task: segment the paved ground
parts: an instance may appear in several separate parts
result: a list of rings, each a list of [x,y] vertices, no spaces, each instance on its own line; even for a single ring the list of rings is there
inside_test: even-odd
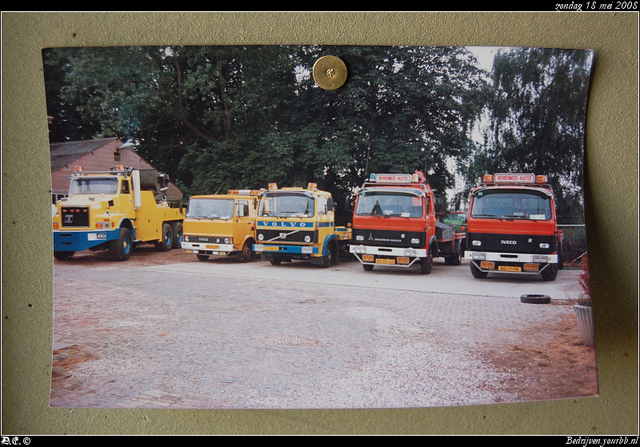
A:
[[[539,346],[552,342],[552,330],[574,313],[565,300],[576,290],[578,270],[561,270],[555,282],[505,276],[474,280],[467,265],[455,267],[437,263],[430,275],[420,275],[417,270],[379,269],[365,273],[358,262],[345,262],[324,270],[300,261],[275,267],[261,261],[240,264],[229,258],[202,262],[174,250],[171,254],[151,253],[145,263],[134,258],[122,264],[98,257],[54,263],[54,365],[50,405],[57,407],[165,408],[375,408],[440,406],[520,401],[524,395],[512,386],[517,365],[510,369],[496,363],[496,355],[515,347]],[[521,293],[549,294],[554,301],[548,305],[520,303]],[[589,394],[588,390],[574,390],[573,396]],[[565,390],[558,390],[559,397],[566,397]]]

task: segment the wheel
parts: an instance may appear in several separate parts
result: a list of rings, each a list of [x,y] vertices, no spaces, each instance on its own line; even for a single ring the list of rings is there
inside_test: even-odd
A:
[[[337,245],[333,242],[329,242],[328,249],[326,255],[323,257],[323,261],[321,265],[324,269],[332,265],[337,265],[338,261]]]
[[[470,264],[470,269],[473,276],[475,278],[481,279],[486,277],[488,274],[488,272],[484,272],[479,269],[472,261]]]
[[[363,267],[365,271],[372,271],[374,267],[373,265],[363,264]]]
[[[54,257],[59,260],[69,260],[74,256],[75,252],[76,251],[54,251]]]
[[[270,259],[270,263],[275,266],[277,266],[281,264],[282,260],[281,258],[275,256]]]
[[[156,245],[162,251],[167,251],[171,250],[173,243],[173,234],[171,226],[167,223],[164,223],[162,227],[162,237],[161,241]]]
[[[522,295],[520,299],[522,303],[539,304],[545,304],[550,303],[550,297],[547,295],[542,295],[529,294],[525,295]]]
[[[240,261],[242,262],[246,262],[250,261],[253,255],[252,246],[252,241],[247,241],[244,245],[240,254]]]
[[[113,259],[119,261],[125,261],[129,259],[133,247],[132,243],[131,234],[130,230],[126,228],[121,228],[119,232],[119,239],[110,241],[110,253]]]
[[[558,255],[558,268],[559,270],[564,269],[564,264],[563,247],[563,243],[561,243],[559,244]]]
[[[172,248],[181,248],[181,244],[183,236],[183,227],[182,223],[178,222],[174,222],[171,226],[172,226],[173,238],[173,244]]]
[[[548,264],[547,267],[542,270],[541,275],[543,280],[548,281],[552,281],[556,279],[558,271],[558,265],[556,264]]]
[[[209,255],[207,255],[197,254],[197,259],[200,261],[207,261],[209,259]]]
[[[456,253],[453,254],[445,257],[445,263],[448,265],[454,265],[456,266],[461,265],[462,261],[462,252],[463,254],[462,246],[460,242],[459,241],[456,245]]]
[[[429,248],[429,252],[426,258],[422,258],[420,261],[421,273],[424,274],[430,274],[432,270],[433,262],[433,253],[432,248]]]

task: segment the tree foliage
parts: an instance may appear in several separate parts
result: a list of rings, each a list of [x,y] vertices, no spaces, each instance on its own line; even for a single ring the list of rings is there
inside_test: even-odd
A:
[[[174,46],[158,47],[62,48],[44,50],[48,113],[54,117],[51,141],[116,136],[136,143],[139,154],[172,178],[187,194],[216,192],[234,188],[265,188],[270,181],[285,186],[302,186],[314,181],[340,201],[373,172],[425,172],[432,186],[441,191],[453,185],[455,173],[446,167],[449,160],[457,160],[471,183],[483,168],[530,168],[540,173],[556,162],[564,164],[572,175],[563,177],[570,182],[581,182],[579,151],[575,150],[584,130],[579,126],[586,97],[575,72],[587,67],[573,55],[564,53],[501,53],[496,59],[493,74],[494,90],[490,89],[471,52],[459,47],[295,46]],[[311,75],[314,62],[324,55],[337,55],[347,64],[348,78],[344,87],[330,92],[317,86]],[[491,116],[491,127],[481,148],[474,146],[470,131],[483,110]],[[567,98],[560,93],[576,91]]]
[[[495,57],[491,77],[493,85],[491,98],[486,110],[489,125],[485,128],[484,141],[464,164],[467,181],[472,184],[480,179],[483,173],[508,172],[530,172],[547,175],[553,188],[560,200],[560,213],[575,220],[582,214],[583,165],[587,100],[593,53],[588,51],[555,49],[519,48],[500,50]],[[575,205],[574,210],[564,205],[569,201]]]

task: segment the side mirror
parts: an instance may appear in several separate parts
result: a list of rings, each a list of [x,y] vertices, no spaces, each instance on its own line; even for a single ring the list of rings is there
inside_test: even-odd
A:
[[[348,194],[345,198],[344,205],[344,209],[347,211],[351,212],[353,211],[353,207],[351,203],[351,196],[349,195]]]

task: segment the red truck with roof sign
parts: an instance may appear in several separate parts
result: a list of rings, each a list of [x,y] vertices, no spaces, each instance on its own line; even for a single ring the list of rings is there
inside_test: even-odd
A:
[[[507,174],[484,175],[482,185],[472,190],[467,221],[467,234],[468,246],[464,257],[469,260],[471,272],[475,278],[484,278],[491,272],[540,274],[543,280],[550,281],[555,280],[559,268],[562,268],[562,252],[563,236],[557,225],[554,194],[545,175],[513,173]]]
[[[431,272],[434,258],[443,256],[447,265],[460,265],[465,246],[465,232],[456,232],[453,226],[440,222],[441,200],[427,182],[422,171],[414,174],[371,174],[370,178],[357,193],[352,223],[352,243],[349,248],[350,252],[356,256],[366,271],[370,271],[377,265],[400,267],[410,267],[416,264],[420,265],[421,272],[427,274]]]

